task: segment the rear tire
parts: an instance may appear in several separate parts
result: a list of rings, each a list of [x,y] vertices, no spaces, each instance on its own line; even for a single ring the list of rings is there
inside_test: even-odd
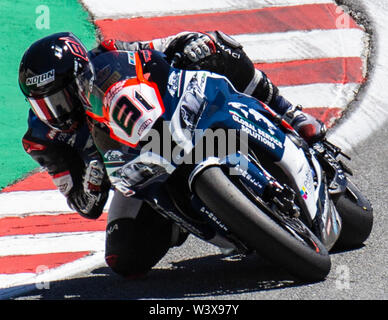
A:
[[[197,195],[204,203],[229,229],[235,235],[260,255],[273,262],[301,280],[308,281],[319,281],[324,279],[330,271],[331,265],[329,254],[324,246],[310,230],[306,228],[300,220],[293,218],[297,228],[292,231],[292,226],[285,227],[266,214],[234,185],[219,167],[209,167],[200,172],[194,182],[193,187]],[[307,234],[308,240],[303,239],[297,232],[300,225]]]

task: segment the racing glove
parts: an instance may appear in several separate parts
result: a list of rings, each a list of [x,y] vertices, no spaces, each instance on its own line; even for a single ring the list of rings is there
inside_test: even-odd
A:
[[[183,51],[185,55],[190,61],[194,63],[206,58],[215,53],[216,53],[216,47],[215,43],[208,35],[204,34],[193,34],[193,36],[189,37],[186,41]]]
[[[97,160],[93,160],[85,167],[85,172],[82,178],[82,182],[77,186],[73,187],[67,195],[67,199],[68,205],[82,216],[91,219],[97,219],[102,213],[105,204],[109,195],[110,184],[102,163]]]

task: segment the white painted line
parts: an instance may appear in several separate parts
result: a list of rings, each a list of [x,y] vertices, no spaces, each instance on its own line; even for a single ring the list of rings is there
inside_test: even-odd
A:
[[[57,190],[47,190],[43,191],[21,191],[5,193],[0,193],[0,216],[4,216],[25,215],[33,213],[48,213],[71,212],[75,212],[69,208],[69,207],[64,196]]]
[[[332,30],[293,31],[281,33],[249,34],[232,36],[242,44],[247,55],[255,62],[270,63],[291,61],[298,60],[345,57],[363,57],[365,54],[365,44],[367,37],[364,31],[359,29],[336,29]]]
[[[311,4],[334,3],[332,0],[198,0],[194,1],[182,0],[164,0],[166,1],[154,0],[141,1],[133,0],[80,0],[96,20],[110,18],[110,19],[157,16],[176,15],[215,12],[238,10],[257,9],[269,7],[302,5]]]
[[[15,216],[24,216],[34,214],[49,214],[70,213],[74,213],[74,210],[70,209],[64,196],[57,190],[46,190],[42,191],[21,191],[0,193],[0,218]],[[109,208],[110,201],[113,195],[113,191],[111,191],[105,209]]]
[[[354,99],[361,85],[357,83],[349,83],[347,84],[315,84],[284,87],[279,87],[280,93],[294,105],[301,104],[305,108],[319,108],[323,107],[332,108],[338,108],[345,109],[348,104]]]
[[[57,268],[50,269],[39,274],[26,273],[14,275],[0,275],[0,300],[8,299],[15,296],[31,291],[35,289],[46,290],[50,289],[50,281],[58,281],[71,278],[78,274],[87,272],[89,270],[93,270],[98,267],[102,267],[106,266],[104,258],[104,254],[103,250],[69,263],[65,264]]]
[[[21,235],[0,237],[0,256],[21,255],[29,255],[50,253],[69,252],[92,251],[97,251],[104,250],[105,246],[105,231],[94,231],[92,232],[78,232],[56,233],[52,233],[33,235]]]

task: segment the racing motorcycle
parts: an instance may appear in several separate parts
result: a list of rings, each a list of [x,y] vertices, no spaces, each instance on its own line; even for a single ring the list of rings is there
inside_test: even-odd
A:
[[[205,71],[174,69],[159,52],[146,50],[137,52],[118,51],[105,53],[93,59],[89,68],[78,79],[78,84],[88,104],[86,109],[93,138],[103,157],[112,185],[126,196],[139,198],[147,202],[160,214],[173,221],[185,231],[221,248],[222,252],[243,254],[256,253],[304,281],[319,281],[326,277],[331,267],[329,252],[333,247],[350,247],[362,244],[370,235],[373,219],[373,211],[369,202],[348,178],[353,173],[338,156],[345,156],[340,148],[325,140],[309,146],[290,125],[260,101],[236,91],[225,77]],[[212,138],[220,143],[206,144]],[[224,150],[226,145],[232,147]]]

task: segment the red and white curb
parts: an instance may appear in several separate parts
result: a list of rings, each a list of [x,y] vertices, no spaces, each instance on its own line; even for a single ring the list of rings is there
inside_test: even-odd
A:
[[[105,230],[107,215],[106,211],[98,220],[90,220],[82,218],[79,214],[71,211],[67,204],[65,199],[55,187],[47,173],[40,172],[32,175],[20,182],[6,188],[0,193],[0,299],[4,299],[34,288],[48,289],[51,281],[56,281],[68,278],[80,272],[92,269],[99,265],[104,266]],[[110,198],[106,207],[109,207]]]
[[[373,28],[375,42],[372,57],[373,66],[369,72],[368,80],[364,92],[368,92],[352,103],[354,110],[338,125],[333,128],[329,133],[329,139],[348,152],[381,128],[387,125],[388,117],[388,109],[387,105],[388,97],[387,85],[388,81],[388,42],[384,40],[388,32],[388,25],[387,21],[388,11],[388,3],[384,0],[377,1],[375,0],[361,0],[362,4],[371,21]]]
[[[130,41],[139,40],[150,40],[188,30],[196,31],[221,30],[231,35],[243,45],[249,57],[255,62],[256,66],[266,72],[287,99],[296,104],[301,104],[305,110],[323,121],[330,127],[341,115],[349,103],[353,101],[366,76],[366,60],[368,45],[368,37],[364,30],[333,1],[325,0],[227,1],[215,0],[191,2],[187,1],[179,2],[175,1],[163,2],[155,0],[147,1],[142,9],[117,1],[83,0],[84,4],[92,14],[103,38],[112,38]],[[188,7],[183,11],[184,6]]]
[[[179,1],[170,0],[162,1],[152,0],[135,4],[118,0],[82,0],[83,4],[90,12],[103,38],[112,38],[124,40],[150,40],[188,30],[196,31],[221,30],[233,36],[241,43],[257,67],[264,71],[280,89],[281,93],[293,103],[303,105],[306,111],[321,119],[330,127],[356,95],[361,85],[365,80],[368,36],[333,0],[254,0],[246,1],[214,0]],[[45,173],[36,173],[25,180],[3,190],[0,194],[0,299],[5,299],[24,291],[36,288],[47,288],[50,281],[65,279],[83,271],[105,265],[104,260],[106,212],[98,221],[85,220],[69,209],[64,199]]]

